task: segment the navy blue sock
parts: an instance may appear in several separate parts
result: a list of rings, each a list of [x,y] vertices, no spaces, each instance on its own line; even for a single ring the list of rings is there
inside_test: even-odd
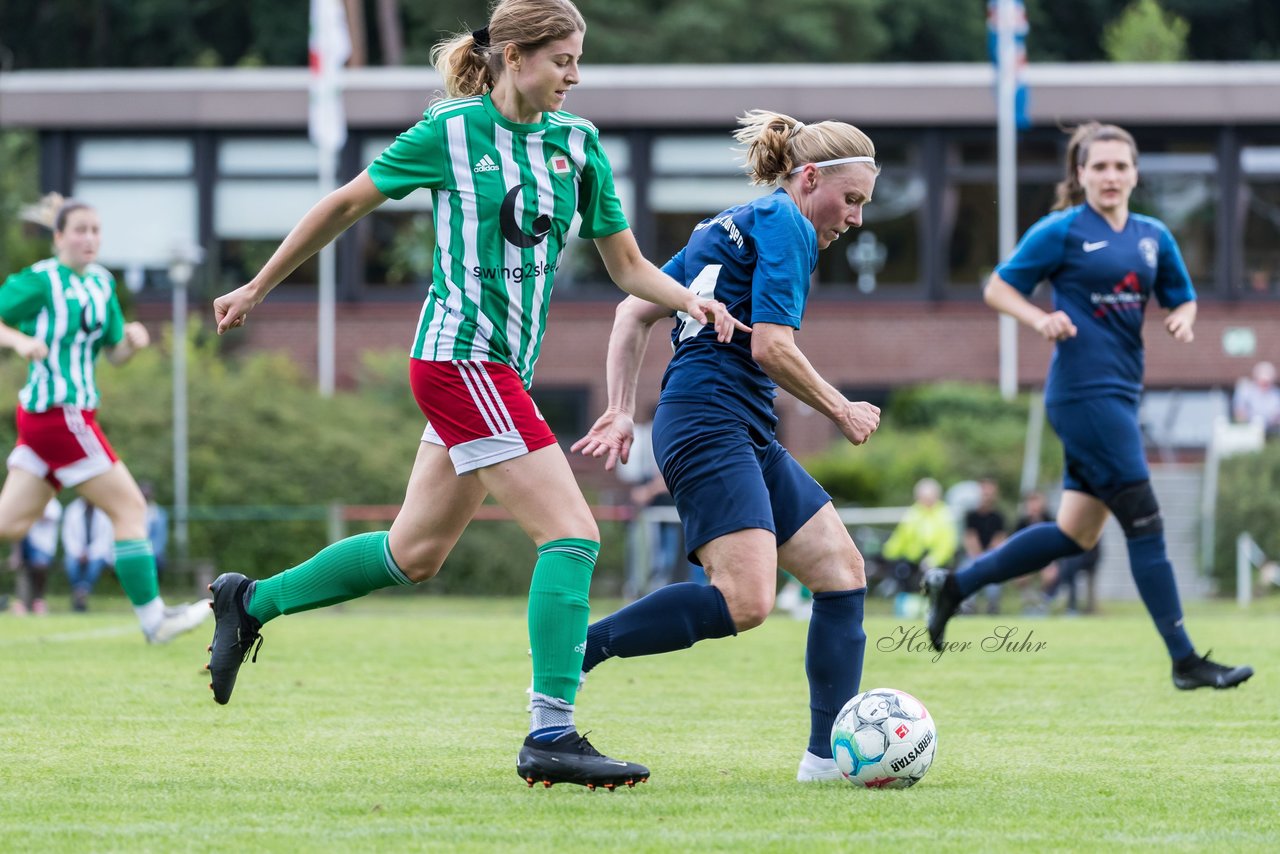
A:
[[[1193,653],[1194,649],[1188,635],[1183,626],[1183,615],[1172,566],[1167,557],[1163,532],[1127,540],[1131,572],[1140,595],[1173,660],[1177,661]]]
[[[984,554],[954,576],[961,596],[967,597],[988,584],[1004,582],[1016,577],[1037,571],[1057,559],[1083,553],[1082,548],[1062,532],[1055,522],[1046,522],[1030,526],[1015,534],[997,548]]]
[[[866,643],[863,621],[866,587],[849,590],[814,593],[806,649],[805,664],[810,691],[811,731],[808,750],[819,758],[831,758],[831,731],[836,716],[847,701],[858,693]]]
[[[588,672],[602,661],[614,656],[629,657],[658,654],[690,647],[699,640],[737,634],[736,628],[730,616],[723,594],[715,586],[685,582],[662,587],[588,627],[583,671]]]

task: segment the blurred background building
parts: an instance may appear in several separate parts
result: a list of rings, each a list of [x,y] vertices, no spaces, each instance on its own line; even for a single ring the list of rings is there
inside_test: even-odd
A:
[[[800,339],[822,373],[853,395],[881,402],[894,386],[943,379],[995,381],[997,373],[996,317],[980,303],[980,288],[997,258],[996,159],[991,68],[980,64],[888,65],[607,66],[590,68],[568,106],[599,125],[630,220],[646,255],[660,263],[681,246],[698,220],[763,191],[745,183],[729,135],[737,115],[755,106],[779,110],[807,121],[831,117],[856,123],[873,136],[884,168],[863,226],[823,254],[813,282],[814,305]],[[253,274],[300,215],[320,197],[317,151],[307,140],[308,74],[302,69],[168,70],[25,71],[0,75],[0,127],[38,131],[41,188],[88,198],[104,212],[104,259],[134,291],[142,320],[167,318],[169,256],[177,239],[205,247],[204,296],[229,290]],[[1086,120],[1114,121],[1132,129],[1142,150],[1136,208],[1167,221],[1182,247],[1202,301],[1198,347],[1174,348],[1159,334],[1148,335],[1152,419],[1168,415],[1161,390],[1179,389],[1175,406],[1221,408],[1233,383],[1257,358],[1280,358],[1280,63],[1080,64],[1035,64],[1028,69],[1033,127],[1019,138],[1019,232],[1048,210],[1062,169],[1064,127]],[[428,192],[382,207],[338,242],[338,382],[348,381],[360,350],[407,343],[429,275],[434,242]],[[563,436],[581,432],[605,400],[600,359],[619,292],[608,281],[594,248],[579,240],[566,255],[536,385],[538,401]],[[418,68],[361,68],[345,74],[345,104],[350,133],[341,154],[339,181],[353,177],[421,113],[440,85],[434,71]],[[315,365],[315,260],[291,275],[246,330],[244,347],[288,349],[304,367]],[[833,434],[824,418],[784,419],[785,440],[800,453],[824,447]],[[1018,375],[1025,386],[1042,382],[1049,349],[1023,330]],[[654,342],[640,389],[654,399],[667,348]]]

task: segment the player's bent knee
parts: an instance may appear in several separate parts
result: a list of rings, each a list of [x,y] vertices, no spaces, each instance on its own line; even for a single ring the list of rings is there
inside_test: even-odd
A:
[[[588,511],[585,515],[570,516],[556,520],[554,525],[547,530],[546,540],[574,539],[585,540],[597,543],[601,542],[598,525]]]
[[[1163,533],[1163,520],[1156,496],[1149,480],[1124,487],[1108,498],[1105,502],[1109,510],[1113,513],[1129,539]]]
[[[430,544],[421,546],[411,547],[405,550],[403,554],[398,551],[393,553],[394,558],[404,575],[416,584],[429,580],[438,574],[448,553],[448,548],[441,549]]]
[[[852,547],[832,554],[807,573],[800,570],[793,571],[801,582],[813,592],[826,592],[855,589],[866,586],[864,559],[856,547]]]
[[[764,622],[773,609],[775,593],[773,587],[757,586],[753,585],[750,589],[739,589],[726,592],[726,603],[736,629],[740,632],[759,626]]]

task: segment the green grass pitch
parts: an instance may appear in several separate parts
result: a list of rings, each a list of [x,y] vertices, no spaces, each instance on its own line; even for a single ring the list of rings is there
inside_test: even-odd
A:
[[[949,639],[974,643],[935,662],[933,652],[896,645],[903,622],[873,608],[863,687],[900,687],[925,702],[938,723],[939,750],[929,775],[913,790],[860,792],[841,782],[802,787],[793,777],[809,728],[803,658],[806,626],[780,614],[755,631],[667,656],[605,662],[579,696],[578,723],[603,750],[650,765],[652,781],[614,794],[571,786],[527,789],[514,773],[515,754],[525,731],[528,677],[523,601],[376,596],[341,608],[284,618],[268,625],[258,663],[244,665],[230,706],[213,703],[202,667],[211,626],[166,647],[146,647],[122,600],[96,600],[91,614],[0,619],[0,851],[117,851],[863,851],[896,846],[905,851],[1280,850],[1280,648],[1280,605],[1273,598],[1242,614],[1230,603],[1192,604],[1187,623],[1194,641],[1230,663],[1251,662],[1259,674],[1239,690],[1179,692],[1171,687],[1163,647],[1139,607],[1115,604],[1094,618],[965,618],[953,623]],[[982,650],[981,643],[998,625],[1014,626],[1026,649]],[[597,615],[616,603],[596,602]]]

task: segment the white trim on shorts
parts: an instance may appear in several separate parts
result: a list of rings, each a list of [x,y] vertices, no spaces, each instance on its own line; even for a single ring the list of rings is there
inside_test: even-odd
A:
[[[94,477],[108,472],[113,468],[114,464],[105,454],[97,456],[86,458],[54,471],[54,473],[62,487],[75,487]]]
[[[97,434],[86,422],[80,407],[63,405],[62,409],[67,429],[77,441],[85,453],[84,458],[54,471],[54,475],[64,487],[73,487],[110,470],[114,465]]]
[[[13,448],[7,459],[7,468],[25,471],[39,478],[47,478],[49,471],[49,465],[27,445],[18,445]]]
[[[498,435],[472,440],[447,449],[457,475],[467,474],[477,469],[528,454],[529,448],[518,431],[512,430]],[[443,447],[445,443],[429,423],[424,430],[421,441]]]
[[[484,363],[472,360],[451,360],[471,396],[473,403],[492,435],[471,440],[447,449],[458,475],[467,474],[477,469],[528,454],[530,450],[515,424]],[[428,422],[420,441],[443,446],[444,442],[435,429]]]
[[[104,453],[85,458],[53,471],[53,475],[61,486],[65,488],[75,487],[92,478],[110,471],[115,464]],[[19,445],[13,449],[7,459],[7,468],[25,471],[43,480],[49,476],[50,468],[46,461],[27,445]]]
[[[477,408],[494,436],[504,435],[515,430],[514,422],[484,364],[476,361],[454,360],[453,365],[458,368],[460,376],[467,387]]]

